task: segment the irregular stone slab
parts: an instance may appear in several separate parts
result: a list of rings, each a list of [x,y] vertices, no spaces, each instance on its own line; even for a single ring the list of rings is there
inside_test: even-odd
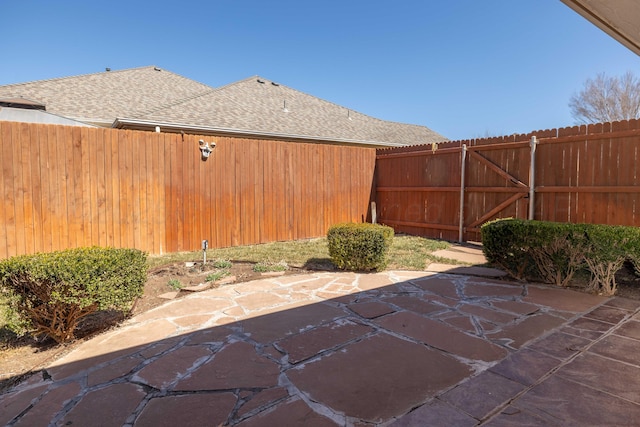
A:
[[[590,319],[583,317],[579,317],[579,318],[570,323],[568,326],[576,330],[594,332],[598,333],[597,336],[599,336],[607,332],[612,328],[611,324],[596,320]]]
[[[411,343],[385,334],[380,334],[349,345],[341,350],[311,363],[287,371],[287,375],[296,386],[313,400],[320,402],[345,415],[374,423],[378,423],[403,414],[434,395],[458,382],[470,374],[470,368],[451,357],[418,344]]]
[[[617,324],[622,320],[629,314],[627,310],[604,306],[597,307],[597,308],[586,314],[584,317],[594,319],[613,324]]]
[[[418,315],[410,312],[400,312],[374,320],[378,324],[387,329],[415,339],[435,348],[472,360],[494,361],[499,360],[506,356],[508,351],[486,340],[466,334],[448,325]]]
[[[493,411],[513,398],[520,392],[525,389],[525,386],[489,371],[485,371],[477,376],[461,384],[439,397],[441,399],[448,402],[452,405],[463,410],[467,413],[480,420],[484,418]]]
[[[529,348],[555,357],[561,359],[566,359],[574,355],[582,350],[593,341],[584,338],[566,334],[561,332],[554,332],[529,346]]]
[[[423,280],[412,280],[412,283],[422,289],[436,294],[445,297],[457,300],[461,297],[457,293],[456,284],[450,279],[441,277],[441,275],[436,275]]]
[[[181,317],[173,319],[173,322],[182,328],[195,329],[199,328],[211,320],[212,315],[186,315]]]
[[[9,421],[10,421],[30,406],[32,402],[44,392],[49,385],[49,382],[37,386],[1,395],[0,404],[0,425],[8,425]]]
[[[119,359],[116,359],[114,363],[111,363],[98,370],[89,372],[87,376],[87,385],[90,387],[100,384],[106,383],[125,376],[135,367],[144,361],[141,357],[132,356],[134,357],[127,357]]]
[[[539,311],[540,307],[536,305],[517,301],[511,301],[504,300],[500,301],[492,301],[491,305],[502,310],[522,315],[530,315],[535,313]]]
[[[69,413],[60,420],[59,425],[96,426],[117,426],[124,425],[126,420],[133,411],[140,403],[146,394],[141,387],[133,384],[125,383],[121,383],[113,385],[87,393]]]
[[[206,283],[201,283],[197,285],[189,286],[181,288],[181,290],[193,292],[198,292],[206,290],[211,288],[214,284],[213,282],[204,282]]]
[[[497,285],[478,282],[468,282],[464,284],[463,294],[468,297],[490,297],[513,298],[522,296],[524,292],[524,287],[521,285],[515,285],[507,282],[503,285]]]
[[[558,288],[543,287],[527,285],[527,295],[522,301],[542,305],[553,308],[557,310],[578,313],[585,312],[607,300],[606,297],[597,296],[566,289]]]
[[[14,425],[17,426],[29,426],[48,425],[57,413],[62,410],[66,402],[77,395],[80,391],[81,387],[78,383],[73,382],[62,385],[47,392],[41,400],[36,403],[32,409],[28,412]]]
[[[346,312],[340,309],[325,303],[316,303],[310,305],[289,309],[250,319],[244,320],[240,323],[246,333],[254,340],[264,344],[268,344],[287,336],[293,334],[299,333],[313,326],[332,321],[338,318],[346,316]]]
[[[640,306],[640,300],[634,300],[626,298],[620,297],[614,297],[607,301],[605,305],[613,307],[625,309],[631,311],[636,311]]]
[[[615,332],[616,335],[624,336],[630,338],[632,338],[640,340],[640,322],[632,320],[625,323],[618,328]]]
[[[212,355],[211,351],[206,346],[184,346],[168,353],[155,360],[138,372],[135,377],[136,381],[142,382],[160,390],[164,390],[171,384],[186,374],[190,368],[192,368],[196,362]]]
[[[510,406],[482,426],[490,427],[512,427],[516,426],[521,427],[548,427],[550,426],[549,422],[526,411]]]
[[[187,345],[209,344],[226,342],[228,337],[231,333],[231,330],[225,327],[219,327],[211,328],[190,332],[187,336]]]
[[[420,314],[427,314],[444,310],[447,310],[440,305],[434,304],[424,300],[417,296],[394,296],[396,297],[384,298],[382,301],[392,304],[404,309]]]
[[[558,371],[558,375],[565,378],[626,399],[640,404],[640,367],[628,365],[628,364],[605,358],[590,353],[586,353],[579,356],[568,364],[564,366]]]
[[[271,406],[275,403],[289,397],[288,391],[285,388],[279,387],[258,391],[255,395],[245,398],[248,400],[241,405],[237,412],[237,418],[241,419],[252,412],[258,412]]]
[[[558,366],[561,362],[557,359],[548,355],[533,351],[525,348],[511,355],[496,365],[490,368],[489,371],[496,373],[502,376],[527,386],[532,385],[553,369]]]
[[[237,280],[236,276],[227,276],[215,281],[216,285],[225,285],[233,283]]]
[[[254,427],[277,426],[333,427],[340,425],[328,418],[316,413],[305,403],[301,400],[294,400],[278,406],[273,410],[268,410],[236,425],[239,427]]]
[[[467,331],[473,334],[477,333],[476,327],[468,316],[456,316],[443,318],[441,319],[448,324],[453,326],[464,331]]]
[[[164,319],[160,319],[144,324],[137,324],[114,332],[101,342],[101,346],[93,349],[95,351],[102,352],[131,349],[137,349],[142,345],[156,342],[169,337],[176,332],[176,326]],[[84,350],[90,350],[86,346]],[[112,357],[115,355],[111,353]]]
[[[394,284],[387,275],[383,274],[361,274],[358,278],[357,285],[358,289],[363,291],[381,288],[387,286]]]
[[[517,324],[504,327],[503,330],[495,333],[487,333],[487,337],[497,340],[503,340],[505,339],[509,341],[509,346],[516,349],[521,347],[528,342],[541,336],[564,323],[564,319],[550,315],[545,313],[541,313],[524,319],[523,321]]]
[[[348,308],[357,314],[367,319],[371,319],[395,312],[396,310],[392,307],[386,304],[379,302],[361,302],[348,305]]]
[[[276,277],[285,275],[285,271],[271,271],[267,272],[263,272],[262,271],[261,276],[266,277]]]
[[[260,388],[273,387],[278,384],[278,377],[280,370],[277,364],[265,357],[259,356],[251,345],[243,342],[237,342],[228,345],[216,354],[214,358],[193,371],[188,377],[179,381],[175,386],[174,390],[205,390],[209,391],[216,390],[227,390],[237,388]]]
[[[357,338],[373,331],[373,328],[363,325],[342,322],[340,323],[334,322],[299,334],[288,337],[278,343],[279,347],[283,349],[289,356],[289,362],[294,364],[312,357],[324,350],[330,349],[346,343]]]
[[[133,347],[123,350],[117,350],[110,353],[108,347],[104,346],[102,342],[96,343],[91,342],[85,343],[66,356],[53,362],[47,369],[48,374],[56,381],[69,377],[79,375],[86,375],[86,371],[97,366],[120,358],[127,357],[143,349],[144,346]]]
[[[470,314],[484,319],[490,322],[495,323],[501,325],[505,325],[513,322],[518,316],[494,310],[488,307],[478,305],[474,304],[461,304],[458,309],[460,311],[464,313]]]
[[[640,361],[638,357],[640,353],[640,341],[624,337],[613,335],[611,335],[604,338],[592,346],[589,351],[601,355],[638,366],[640,366]]]
[[[213,314],[234,305],[230,300],[223,298],[217,298],[205,297],[206,293],[197,293],[199,294],[189,295],[187,297],[172,301],[161,306],[139,315],[134,318],[136,322],[142,322],[155,319],[163,319],[182,316],[186,314],[194,315],[199,314]]]
[[[172,300],[176,298],[180,292],[181,291],[174,291],[170,292],[164,293],[158,296],[158,298],[170,300]]]
[[[477,420],[473,418],[456,408],[438,399],[434,399],[433,401],[420,407],[401,417],[388,427],[412,427],[435,426],[444,426],[471,427],[477,425]]]
[[[273,307],[284,304],[288,301],[286,298],[270,292],[257,292],[238,297],[235,302],[248,312],[262,310],[269,307]]]
[[[463,266],[447,264],[433,263],[429,263],[426,268],[427,271],[460,275],[487,277],[504,277],[508,275],[503,271],[495,268],[475,266]]]
[[[592,340],[596,339],[602,335],[602,333],[580,329],[574,328],[570,326],[565,326],[561,328],[558,331],[568,334],[581,337]]]
[[[226,424],[228,418],[235,405],[237,398],[231,393],[207,393],[205,394],[192,394],[172,396],[151,399],[145,406],[135,422],[135,427],[178,426],[185,427],[216,426]]]
[[[635,424],[640,418],[640,406],[630,402],[593,389],[555,375],[530,390],[514,402],[512,406],[521,410],[530,412],[537,417],[545,420],[547,425],[570,426],[626,426]]]
[[[399,279],[403,281],[413,281],[411,280],[432,276],[433,273],[422,271],[409,271],[405,270],[401,271],[394,271],[389,272]]]
[[[479,265],[486,264],[487,261],[484,255],[481,251],[460,251],[456,249],[449,249],[439,250],[432,253],[432,255],[438,257],[451,259],[466,263]]]
[[[235,292],[241,295],[245,295],[250,294],[257,292],[268,292],[272,290],[281,288],[280,284],[273,282],[269,280],[255,280],[257,281],[252,281],[236,284],[233,288]]]
[[[183,339],[179,336],[174,337],[168,338],[143,347],[139,353],[140,357],[145,359],[149,359],[166,351],[171,348],[175,346]],[[189,336],[191,336],[204,332],[194,332]]]

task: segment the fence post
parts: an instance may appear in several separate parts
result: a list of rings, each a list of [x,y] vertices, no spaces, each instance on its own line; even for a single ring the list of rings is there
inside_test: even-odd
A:
[[[467,148],[466,144],[463,143],[461,153],[461,175],[460,194],[459,233],[459,243],[463,243],[464,237],[464,200],[465,178],[465,164]]]
[[[535,212],[535,154],[536,150],[537,140],[536,136],[532,136],[530,141],[531,151],[531,155],[529,177],[529,206],[528,219],[533,221]]]

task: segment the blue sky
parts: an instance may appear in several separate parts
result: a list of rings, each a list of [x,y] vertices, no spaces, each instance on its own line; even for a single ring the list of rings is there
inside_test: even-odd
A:
[[[500,135],[574,125],[568,106],[569,97],[581,89],[584,80],[601,72],[618,76],[629,70],[640,75],[640,58],[557,0],[382,0],[262,1],[236,0],[194,1],[100,1],[0,0],[1,56],[0,85],[97,72],[154,65],[212,86],[220,86],[256,75],[381,119],[425,125],[453,140]]]

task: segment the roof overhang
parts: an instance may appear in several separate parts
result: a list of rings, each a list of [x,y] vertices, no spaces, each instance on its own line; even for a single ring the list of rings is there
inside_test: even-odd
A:
[[[391,142],[363,141],[340,138],[334,138],[314,136],[296,135],[227,128],[189,125],[187,124],[165,123],[135,119],[118,118],[112,123],[112,128],[134,130],[155,131],[159,128],[161,132],[176,133],[184,133],[201,135],[245,137],[267,139],[275,139],[285,141],[289,141],[319,143],[339,145],[349,145],[373,148],[398,147],[402,147],[407,145]]]
[[[640,2],[637,0],[561,0],[561,1],[622,44],[640,56]]]

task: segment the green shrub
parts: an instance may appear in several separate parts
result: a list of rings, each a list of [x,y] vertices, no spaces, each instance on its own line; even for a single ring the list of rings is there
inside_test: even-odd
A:
[[[363,223],[359,224],[353,223],[344,223],[331,226],[327,235],[329,254],[334,264],[341,269],[356,271],[384,270],[387,263],[387,255],[393,241],[394,232],[391,227],[375,224]]]
[[[528,221],[528,251],[534,262],[537,276],[545,282],[561,286],[568,286],[576,271],[584,266],[584,257],[586,246],[584,225],[536,221]]]
[[[640,230],[634,227],[597,225],[587,225],[585,235],[587,242],[585,254],[585,260],[591,273],[591,279],[589,286],[590,290],[607,295],[614,295],[617,288],[615,275],[621,268],[626,260],[638,260],[638,246],[640,246]]]
[[[18,256],[0,262],[0,290],[7,295],[11,308],[28,327],[30,333],[35,336],[46,335],[61,343],[73,339],[75,329],[80,319],[99,310],[112,310],[125,311],[130,309],[134,300],[142,294],[146,276],[146,253],[132,249],[119,249],[91,247],[31,255]]]
[[[535,262],[532,256],[529,252],[529,244],[526,238],[530,229],[525,221],[517,219],[502,219],[485,223],[481,227],[481,236],[483,247],[483,252],[488,262],[499,267],[516,279],[519,280],[525,280],[535,274]]]
[[[589,290],[607,295],[614,295],[616,290],[615,275],[627,260],[631,261],[637,270],[640,263],[640,229],[632,227],[586,224],[572,224],[512,219],[487,222],[481,228],[484,254],[489,262],[502,268],[512,276],[521,280],[532,279],[567,287],[575,272],[584,267],[588,269],[591,275]]]

